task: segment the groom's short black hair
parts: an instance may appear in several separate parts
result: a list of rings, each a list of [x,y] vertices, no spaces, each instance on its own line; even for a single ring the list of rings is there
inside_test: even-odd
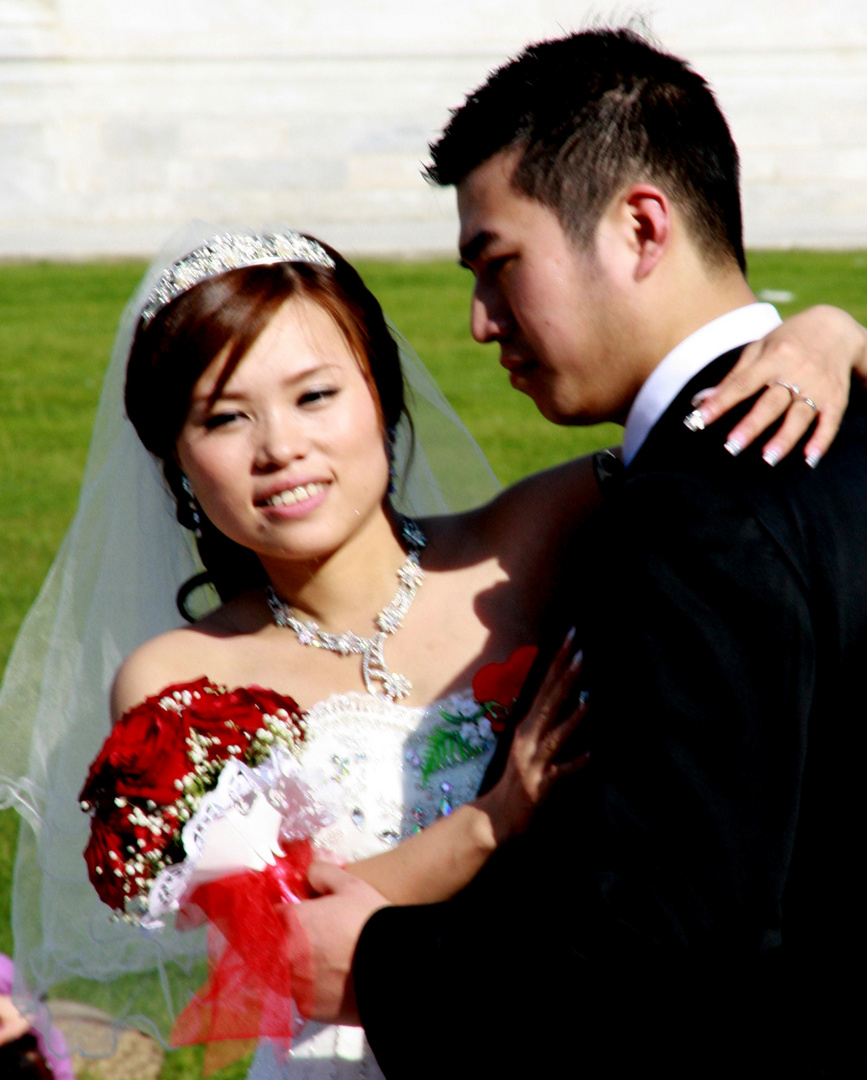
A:
[[[580,247],[590,246],[601,215],[612,198],[628,184],[642,180],[655,182],[678,204],[700,249],[712,263],[734,259],[744,271],[738,154],[725,120],[707,83],[682,60],[654,48],[630,28],[588,31],[533,45],[496,71],[456,110],[439,140],[432,144],[427,176],[441,186],[457,184],[476,167],[501,150],[522,150],[512,181],[514,188],[556,211],[564,229]]]

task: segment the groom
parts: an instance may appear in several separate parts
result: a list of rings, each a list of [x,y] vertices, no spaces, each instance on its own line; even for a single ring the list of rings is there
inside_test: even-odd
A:
[[[867,410],[856,398],[823,468],[813,472],[795,455],[779,464],[728,444],[715,428],[697,435],[682,423],[698,390],[717,384],[744,346],[778,321],[773,309],[756,303],[745,280],[736,150],[711,93],[699,75],[626,31],[597,31],[536,45],[498,71],[457,111],[433,152],[432,179],[457,186],[463,261],[475,275],[471,327],[477,340],[498,342],[510,380],[556,424],[624,421],[624,474],[608,482],[593,532],[575,559],[576,590],[566,606],[584,644],[592,707],[582,733],[591,758],[585,771],[561,783],[526,835],[501,849],[473,884],[447,904],[390,908],[364,883],[329,873],[336,895],[304,906],[317,969],[316,996],[323,1018],[357,1010],[388,1078],[640,1076],[650,1068],[668,1077],[867,1076],[867,783],[867,709],[863,693],[867,635]],[[813,408],[796,390],[793,408]]]

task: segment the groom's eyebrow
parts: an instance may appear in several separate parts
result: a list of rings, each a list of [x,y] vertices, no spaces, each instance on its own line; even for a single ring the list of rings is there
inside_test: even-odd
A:
[[[459,265],[469,269],[472,262],[477,259],[484,249],[495,239],[495,235],[491,232],[487,230],[481,230],[465,243],[460,246],[459,251],[460,254]]]

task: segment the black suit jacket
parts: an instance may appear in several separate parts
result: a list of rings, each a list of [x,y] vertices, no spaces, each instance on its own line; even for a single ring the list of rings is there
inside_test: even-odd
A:
[[[582,628],[592,709],[581,734],[592,756],[584,771],[558,787],[525,836],[506,845],[472,884],[450,903],[378,912],[363,930],[355,960],[356,990],[367,1034],[389,1079],[451,1075],[631,1076],[650,1065],[673,1076],[864,1075],[867,1070],[867,958],[865,861],[867,729],[864,688],[867,653],[867,412],[862,395],[855,395],[839,437],[818,471],[809,470],[797,454],[772,470],[755,447],[733,460],[722,448],[731,420],[697,435],[681,423],[695,390],[716,383],[737,354],[717,360],[686,387],[653,431],[599,515],[578,559],[573,613]]]

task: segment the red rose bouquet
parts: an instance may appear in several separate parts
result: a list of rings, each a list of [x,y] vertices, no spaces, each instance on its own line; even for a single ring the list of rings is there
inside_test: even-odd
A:
[[[278,905],[305,897],[311,837],[334,817],[336,796],[298,763],[297,752],[304,736],[304,718],[294,701],[260,688],[228,690],[205,679],[171,687],[131,710],[116,724],[91,767],[80,797],[82,808],[92,816],[91,836],[85,852],[89,876],[100,898],[126,920],[141,925],[147,933],[160,929],[165,916],[176,912],[179,929],[208,922],[209,980],[175,1020],[172,1043],[219,1042],[225,1049],[216,1058],[225,1062],[235,1055],[227,1043],[265,1036],[288,1047],[292,1029],[291,978],[305,975],[306,942],[289,938]]]
[[[150,890],[161,872],[186,859],[181,831],[198,810],[206,793],[216,788],[223,769],[232,759],[252,767],[262,764],[276,747],[293,754],[304,737],[303,717],[295,702],[260,688],[228,690],[203,678],[194,683],[172,686],[131,710],[116,724],[91,767],[79,798],[83,809],[92,815],[91,836],[85,854],[90,879],[100,898],[128,920],[147,923]]]

